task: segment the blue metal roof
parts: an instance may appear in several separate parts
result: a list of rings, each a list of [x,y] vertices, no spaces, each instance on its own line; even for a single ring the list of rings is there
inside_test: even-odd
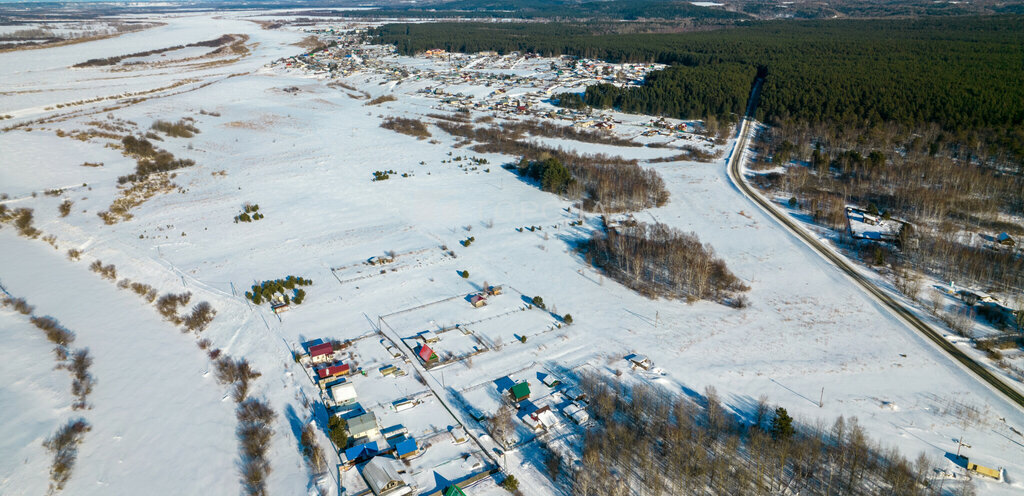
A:
[[[398,443],[395,447],[397,456],[403,456],[407,454],[415,452],[418,448],[414,438],[408,438]]]
[[[359,459],[364,456],[372,456],[376,455],[378,451],[378,447],[376,442],[369,442],[346,449],[344,453],[346,459],[350,461]]]

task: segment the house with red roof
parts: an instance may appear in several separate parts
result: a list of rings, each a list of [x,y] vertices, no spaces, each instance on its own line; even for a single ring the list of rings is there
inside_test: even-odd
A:
[[[425,363],[429,363],[432,361],[437,360],[437,355],[428,345],[424,344],[419,347],[418,355]]]
[[[318,377],[322,380],[325,379],[344,376],[350,374],[350,366],[347,364],[340,364],[321,368],[317,370]]]
[[[333,358],[334,351],[332,343],[324,343],[322,344],[316,345],[309,348],[309,353],[313,363],[325,363],[331,361]]]

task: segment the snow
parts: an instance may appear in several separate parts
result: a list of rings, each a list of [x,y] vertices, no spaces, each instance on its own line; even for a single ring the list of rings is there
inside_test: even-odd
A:
[[[402,423],[426,450],[410,462],[411,476],[421,490],[471,474],[498,446],[469,415],[471,407],[487,414],[497,410],[504,377],[529,380],[537,401],[551,390],[539,383],[544,374],[557,374],[569,388],[578,372],[622,373],[624,381],[656,384],[681,394],[696,394],[713,385],[733,412],[748,414],[762,394],[808,424],[856,415],[870,435],[912,457],[924,450],[943,469],[963,430],[954,410],[977,409],[979,419],[966,430],[971,461],[1008,469],[1009,484],[979,482],[986,493],[1005,494],[1024,488],[1013,475],[1024,472],[1021,448],[1024,413],[988,389],[851,284],[847,278],[740,196],[727,179],[724,157],[712,163],[676,162],[655,164],[672,195],[667,206],[636,213],[637,219],[662,222],[700,235],[750,287],[751,308],[738,311],[715,303],[648,300],[600,275],[571,248],[599,225],[593,214],[579,227],[568,202],[519,179],[499,166],[516,157],[474,153],[432,126],[437,145],[379,128],[382,116],[435,112],[416,92],[430,82],[393,86],[397,101],[370,107],[301,70],[267,66],[274,60],[299,53],[300,31],[262,29],[238,13],[160,17],[167,26],[69,47],[0,54],[0,113],[17,115],[3,125],[66,113],[47,104],[163,87],[186,78],[196,80],[130,105],[119,100],[80,106],[61,121],[0,133],[5,159],[0,178],[9,206],[35,208],[37,228],[56,236],[59,250],[0,228],[0,280],[9,291],[62,321],[95,356],[93,409],[77,412],[91,423],[66,494],[238,493],[234,404],[214,378],[204,351],[143,301],[87,270],[92,259],[115,264],[119,275],[212,303],[219,314],[203,336],[232,357],[246,357],[261,374],[252,391],[279,412],[271,453],[271,494],[313,493],[314,485],[298,452],[295,428],[313,417],[304,400],[318,400],[320,391],[290,353],[314,337],[354,341],[351,354],[367,375],[352,376],[361,406],[375,412],[383,427]],[[3,309],[0,400],[13,414],[0,421],[0,493],[41,493],[49,462],[39,443],[71,414],[67,372],[53,370],[52,351],[23,316]],[[96,215],[117,196],[116,179],[135,166],[99,137],[86,142],[56,136],[56,130],[86,129],[109,113],[146,131],[154,120],[193,117],[201,133],[190,139],[167,138],[155,145],[198,163],[174,177],[181,190],[155,197],[133,210],[134,219],[108,227]],[[248,34],[253,54],[224,66],[114,73],[102,68],[69,69],[84,60],[210,39],[226,33]],[[288,275],[314,279],[305,302],[279,317],[240,296],[254,282]],[[409,344],[426,329],[438,334],[438,355],[487,351],[427,370],[389,354],[380,339]],[[557,493],[539,467],[536,443],[524,443],[501,458],[531,496]],[[586,152],[607,151],[642,160],[675,154],[671,149],[612,147],[558,140],[558,144]],[[484,283],[504,285],[505,293],[476,309],[463,299]],[[383,76],[367,73],[345,80],[375,96],[384,91]],[[616,133],[637,136],[648,119],[617,115]],[[246,202],[258,203],[265,219],[251,223],[231,222]],[[476,172],[447,162],[450,153],[488,159]],[[570,327],[523,299],[541,294],[552,312],[574,316]],[[475,439],[455,446],[447,429],[462,423]],[[626,356],[647,355],[657,370],[632,370]],[[361,263],[393,249],[396,262],[372,268]],[[579,428],[563,417],[558,429],[571,446]],[[393,402],[411,396],[422,402],[400,413],[389,409]],[[502,494],[491,478],[474,487],[474,494]],[[66,197],[76,202],[71,215],[59,218],[56,207]],[[409,374],[381,377],[378,369],[392,363]],[[371,182],[373,170],[398,170],[390,180]],[[67,260],[67,248],[82,249],[82,261]],[[41,191],[77,185],[54,198]],[[345,485],[358,479],[357,469],[343,474]],[[516,228],[540,224],[544,231],[518,232]],[[477,238],[468,248],[458,243],[469,235]],[[104,162],[103,167],[81,167],[83,161]],[[335,495],[334,473],[324,486]],[[531,437],[520,422],[520,440]]]

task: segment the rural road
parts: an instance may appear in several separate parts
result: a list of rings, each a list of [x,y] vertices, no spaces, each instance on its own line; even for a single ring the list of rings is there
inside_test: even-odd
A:
[[[912,328],[931,341],[940,349],[1019,408],[1024,410],[1024,395],[944,338],[940,333],[923,321],[864,276],[848,261],[821,242],[747,184],[742,174],[743,157],[763,80],[758,78],[752,90],[746,113],[739,126],[737,142],[728,164],[728,176],[739,191],[782,225],[795,236],[812,248],[821,256],[842,271],[866,292]]]

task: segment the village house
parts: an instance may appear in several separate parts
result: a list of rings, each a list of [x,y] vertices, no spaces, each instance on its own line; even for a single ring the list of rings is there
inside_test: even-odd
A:
[[[419,346],[417,354],[422,361],[426,364],[430,364],[438,359],[437,355],[430,347],[425,344]]]
[[[316,345],[309,348],[309,353],[312,363],[316,364],[323,363],[327,363],[333,360],[334,351],[332,343],[324,343],[322,344]]]
[[[529,385],[527,381],[523,381],[516,384],[509,389],[509,393],[512,399],[517,403],[530,398],[530,390]]]
[[[380,436],[380,428],[375,415],[371,411],[347,420],[347,430],[351,439],[356,440],[368,440],[372,438],[376,438]]]
[[[470,302],[474,307],[478,308],[487,305],[487,299],[484,295],[480,294],[476,294],[470,298]]]
[[[347,364],[341,364],[324,367],[317,370],[318,379],[322,380],[342,377],[350,374],[350,366]]]

